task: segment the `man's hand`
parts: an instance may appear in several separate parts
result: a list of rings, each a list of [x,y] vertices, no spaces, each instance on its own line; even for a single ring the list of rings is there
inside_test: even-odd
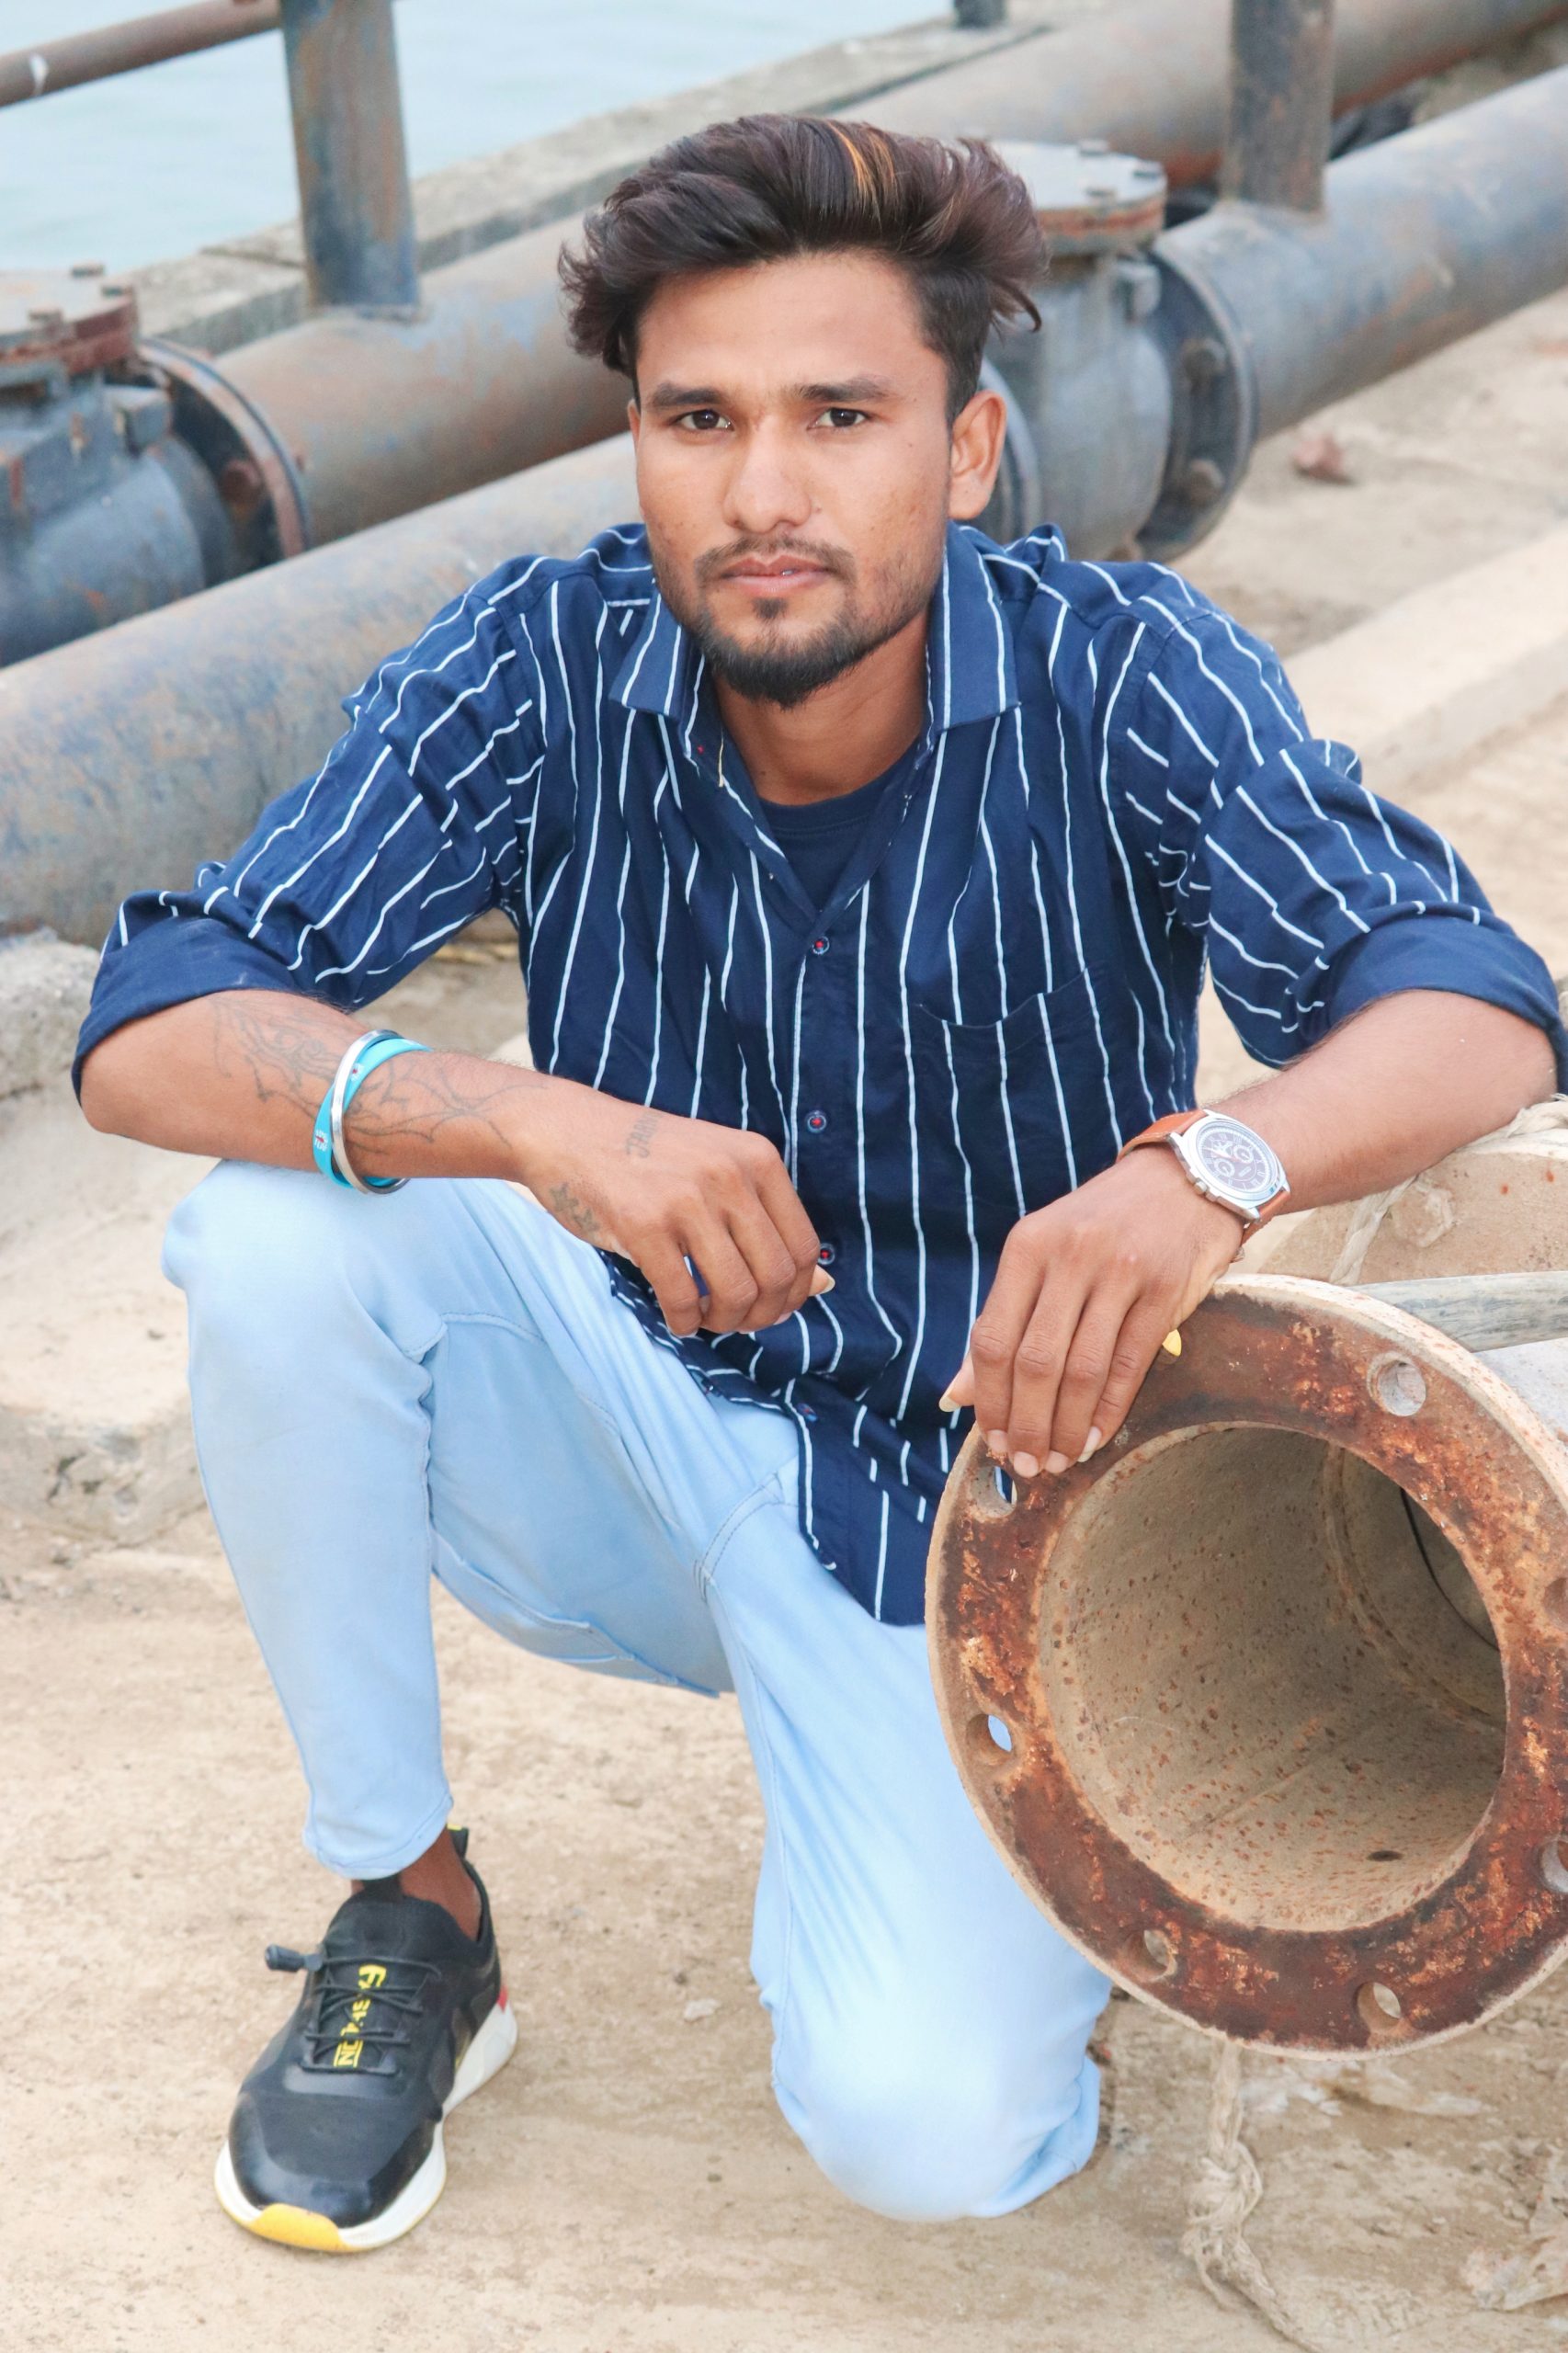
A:
[[[552,1216],[574,1234],[631,1259],[651,1282],[671,1332],[760,1330],[795,1313],[808,1297],[834,1287],[816,1259],[820,1243],[773,1144],[759,1135],[630,1104],[560,1079],[531,1099],[517,1173]]]
[[[1233,1261],[1243,1237],[1238,1215],[1198,1195],[1170,1153],[1143,1150],[1113,1165],[1072,1194],[1021,1220],[1008,1236],[990,1295],[974,1326],[966,1359],[943,1403],[972,1405],[992,1453],[1024,1477],[1060,1472],[1110,1438],[1119,1427],[1165,1335],[1180,1324]]]
[[[1139,1150],[1011,1231],[991,1293],[945,1403],[974,1405],[977,1423],[994,1453],[1022,1476],[1061,1472],[1115,1435],[1165,1336],[1187,1318],[1231,1263],[1243,1239],[1239,1216],[1198,1194],[1169,1151]],[[1494,1004],[1444,992],[1415,990],[1373,1001],[1284,1071],[1217,1105],[1257,1130],[1278,1154],[1290,1180],[1292,1210],[1358,1199],[1403,1181],[1550,1093],[1556,1071],[1551,1048],[1539,1026]]]

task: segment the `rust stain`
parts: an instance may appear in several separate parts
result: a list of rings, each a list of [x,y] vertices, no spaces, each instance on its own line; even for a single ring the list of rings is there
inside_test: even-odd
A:
[[[1471,2027],[1543,1974],[1568,1946],[1568,1895],[1550,1885],[1549,1856],[1568,1826],[1568,1665],[1562,1564],[1568,1556],[1568,1454],[1519,1399],[1460,1346],[1390,1305],[1295,1278],[1231,1279],[1186,1324],[1183,1357],[1160,1356],[1118,1442],[1062,1479],[1022,1483],[1009,1509],[973,1436],[951,1475],[932,1542],[929,1608],[933,1668],[948,1734],[969,1794],[1015,1872],[1067,1936],[1130,1989],[1205,2028],[1263,2045],[1349,2051],[1428,2040]],[[1496,1648],[1440,1592],[1445,1544],[1481,1595]],[[1007,1726],[1010,1753],[989,1735],[991,1717]]]

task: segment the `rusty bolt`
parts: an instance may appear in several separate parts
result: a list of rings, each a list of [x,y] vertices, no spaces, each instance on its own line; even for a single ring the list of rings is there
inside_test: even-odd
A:
[[[1194,506],[1206,506],[1213,504],[1222,495],[1225,486],[1225,478],[1221,469],[1214,460],[1200,457],[1190,460],[1184,470],[1181,481],[1181,492]]]
[[[1223,347],[1215,337],[1197,336],[1187,339],[1181,347],[1180,360],[1187,381],[1197,388],[1215,382],[1225,372],[1226,356]]]
[[[252,460],[243,457],[234,457],[226,461],[217,474],[217,485],[222,501],[238,516],[243,517],[254,513],[266,497],[265,485],[260,471]]]

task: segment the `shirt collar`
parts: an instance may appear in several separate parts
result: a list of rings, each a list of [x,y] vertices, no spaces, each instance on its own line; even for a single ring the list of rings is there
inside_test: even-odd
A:
[[[995,718],[1018,701],[1011,634],[984,557],[992,543],[969,528],[949,523],[942,574],[931,605],[926,656],[928,728],[933,737],[956,725]],[[624,706],[682,721],[691,716],[702,662],[694,642],[655,589],[644,621],[628,647],[610,692]]]

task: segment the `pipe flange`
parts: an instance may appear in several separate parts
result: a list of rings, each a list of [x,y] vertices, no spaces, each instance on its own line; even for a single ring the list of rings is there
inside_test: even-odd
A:
[[[1165,172],[1160,163],[1111,151],[1104,140],[1086,139],[1074,144],[999,142],[996,152],[1028,188],[1050,258],[1085,258],[1136,250],[1149,245],[1164,228],[1166,190]]]
[[[0,381],[12,386],[78,377],[127,360],[134,348],[138,307],[134,293],[128,286],[107,283],[96,267],[69,271],[3,271],[0,279]]]
[[[1138,535],[1142,552],[1158,561],[1170,561],[1209,535],[1225,512],[1244,478],[1256,440],[1257,404],[1254,369],[1244,341],[1229,315],[1166,237],[1152,249],[1161,281],[1160,301],[1151,323],[1166,353],[1173,391],[1171,438],[1160,498]]]
[[[1297,1278],[1229,1278],[1184,1325],[1182,1356],[1160,1355],[1118,1439],[1085,1465],[1008,1487],[972,1433],[951,1475],[933,1535],[927,1611],[934,1682],[949,1743],[972,1802],[1013,1872],[1070,1941],[1127,1989],[1202,2028],[1242,2041],[1301,2050],[1358,2051],[1439,2040],[1472,2026],[1539,1980],[1568,1949],[1568,1456],[1520,1395],[1458,1343],[1388,1303]],[[1431,1573],[1410,1506],[1445,1538],[1474,1583],[1496,1650]]]
[[[209,469],[229,515],[244,570],[302,553],[314,544],[308,506],[298,468],[264,415],[202,355],[162,337],[146,337],[139,345],[139,363],[168,394],[173,404],[175,430]]]

